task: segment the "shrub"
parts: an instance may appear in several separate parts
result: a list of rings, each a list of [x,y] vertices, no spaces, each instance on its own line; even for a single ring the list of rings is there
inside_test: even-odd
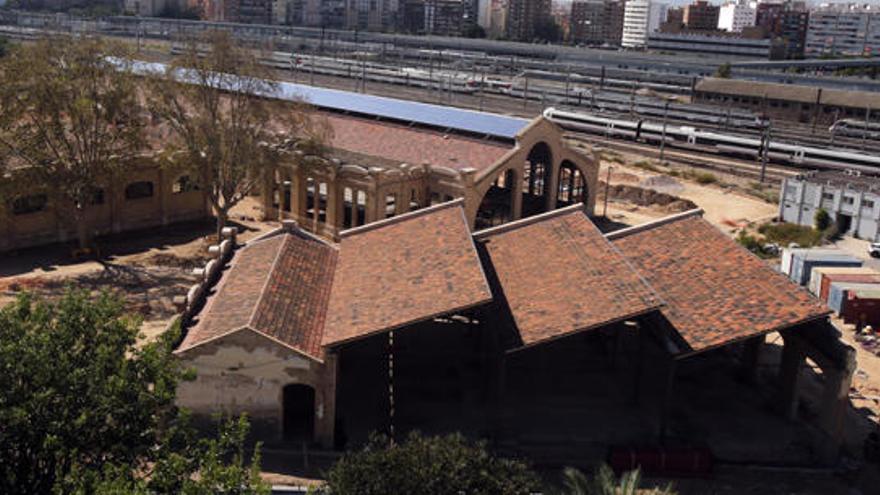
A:
[[[830,228],[832,223],[831,217],[825,209],[821,208],[816,211],[814,218],[814,223],[816,230],[824,232]]]
[[[637,168],[656,173],[662,171],[648,160],[641,160],[634,163],[633,162],[633,166]]]
[[[741,230],[738,234],[736,239],[738,243],[744,247],[748,250],[755,254],[760,255],[764,253],[764,245],[757,237],[747,234],[745,230]]]
[[[373,435],[362,450],[347,454],[330,469],[326,476],[328,492],[336,494],[383,495],[394,493],[417,493],[425,495],[442,495],[465,493],[469,495],[488,494],[527,494],[537,492],[540,487],[538,478],[524,463],[492,456],[483,442],[471,443],[459,434],[431,437],[422,436],[418,433],[412,433],[401,444],[391,445],[387,436]]]
[[[810,247],[820,245],[823,237],[821,232],[810,227],[789,223],[767,223],[762,225],[758,228],[758,232],[765,237],[768,242],[773,242],[783,246],[787,246],[794,242],[803,247]]]
[[[698,183],[703,185],[712,184],[718,182],[718,178],[714,174],[706,172],[695,172],[693,175],[694,180]]]

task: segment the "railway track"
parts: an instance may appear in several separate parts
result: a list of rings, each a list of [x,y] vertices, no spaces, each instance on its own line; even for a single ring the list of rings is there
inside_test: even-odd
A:
[[[664,152],[664,162],[723,173],[759,181],[761,177],[761,165],[750,161],[719,157],[709,152],[699,153],[667,148]],[[639,143],[609,139],[585,133],[567,132],[565,137],[577,145],[599,146],[616,151],[634,153],[659,160],[660,152],[656,147]],[[796,176],[799,172],[793,169],[771,165],[767,165],[763,181],[774,184],[779,184],[785,178]]]

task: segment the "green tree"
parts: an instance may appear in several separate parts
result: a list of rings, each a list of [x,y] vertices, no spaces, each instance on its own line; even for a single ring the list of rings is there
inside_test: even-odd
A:
[[[814,223],[816,230],[822,232],[827,231],[831,227],[832,223],[831,217],[827,211],[823,208],[819,208],[816,212],[814,216]]]
[[[537,492],[540,486],[537,476],[522,462],[495,457],[488,452],[485,443],[471,443],[459,434],[444,436],[428,437],[412,432],[403,443],[391,445],[387,437],[375,434],[362,450],[347,454],[331,468],[327,475],[327,487],[330,493],[369,495],[383,495],[391,493],[417,493],[425,495],[442,495],[465,493],[471,495],[494,494],[527,494]]]
[[[248,424],[243,418],[223,426],[217,439],[197,440],[186,416],[173,405],[177,383],[188,376],[171,353],[179,331],[171,331],[151,342],[138,341],[139,320],[125,315],[121,299],[105,293],[93,298],[84,291],[70,290],[55,303],[24,295],[0,310],[0,494],[66,493],[252,493],[265,489],[257,478],[258,454],[250,465],[245,462],[244,440]]]
[[[287,154],[297,148],[316,153],[323,136],[303,105],[282,106],[267,99],[251,96],[276,94],[278,87],[273,75],[251,51],[240,48],[226,32],[212,32],[190,44],[184,54],[170,65],[167,73],[155,78],[150,103],[151,109],[173,132],[174,138],[168,145],[166,152],[170,165],[187,170],[202,189],[206,191],[217,217],[217,235],[227,223],[230,209],[259,188],[285,154],[292,160],[301,155]],[[181,74],[185,74],[191,85],[174,81]]]
[[[245,443],[249,427],[247,419],[243,416],[219,423],[217,438],[194,440],[189,429],[185,429],[182,438],[172,439],[166,438],[165,443],[158,447],[161,453],[147,472],[140,475],[125,466],[107,465],[100,471],[76,471],[58,491],[78,495],[154,495],[158,494],[203,495],[229,494],[240,495],[268,495],[271,491],[270,485],[260,479],[260,458],[258,446],[252,459],[248,462]],[[186,443],[169,448],[184,439]]]
[[[56,204],[56,210],[76,226],[80,247],[89,247],[92,233],[87,212],[94,200],[97,191],[140,159],[144,147],[143,114],[137,91],[138,80],[126,68],[127,50],[121,46],[90,39],[67,39],[63,40],[42,40],[33,44],[19,46],[0,61],[0,153],[17,171],[16,176],[34,187],[47,188]]]
[[[731,78],[731,65],[729,62],[725,62],[718,66],[715,72],[714,77],[719,78]]]
[[[181,374],[170,352],[169,336],[141,347],[136,346],[139,321],[123,314],[122,301],[105,294],[92,301],[85,292],[70,292],[56,303],[38,301],[26,294],[0,311],[0,428],[0,493],[46,493],[76,467],[83,469],[97,469],[104,465],[132,465],[154,446],[159,424],[171,417],[176,384]]]

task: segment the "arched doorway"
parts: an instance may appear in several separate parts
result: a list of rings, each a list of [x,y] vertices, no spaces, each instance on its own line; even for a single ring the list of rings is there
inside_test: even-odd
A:
[[[314,438],[315,406],[315,392],[313,388],[307,385],[299,384],[289,384],[283,388],[283,437],[284,441],[303,442],[312,442]]]
[[[549,145],[543,142],[539,142],[533,146],[529,153],[525,164],[523,178],[523,189],[522,218],[542,213],[546,211],[548,191],[552,174],[553,160],[552,152]]]
[[[563,207],[582,202],[586,203],[588,196],[587,185],[584,176],[575,164],[568,160],[564,160],[561,165],[559,171],[559,177],[557,191],[557,207]]]
[[[514,170],[509,169],[498,177],[489,188],[482,200],[477,213],[475,224],[475,228],[478,230],[491,227],[505,223],[513,220],[513,197],[516,187],[516,175]]]

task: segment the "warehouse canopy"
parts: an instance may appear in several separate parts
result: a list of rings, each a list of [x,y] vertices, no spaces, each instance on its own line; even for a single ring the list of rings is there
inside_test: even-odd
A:
[[[491,301],[492,295],[478,257],[460,201],[453,201],[342,232],[339,260],[330,299],[327,322],[323,338],[323,345],[331,346],[469,308]]]
[[[825,316],[830,312],[804,291],[700,217],[700,209],[655,222],[611,233],[607,236],[633,264],[666,303],[661,312],[689,346],[691,352],[703,351],[750,337],[784,329]]]
[[[326,348],[494,303],[492,318],[510,323],[518,337],[512,349],[526,348],[643,315],[663,326],[685,345],[684,356],[825,317],[829,312],[807,293],[701,218],[699,209],[603,236],[578,205],[470,234],[460,199],[344,231],[338,247],[288,225],[243,247],[235,255],[180,345],[179,352],[246,328],[320,361]]]
[[[527,346],[634,317],[659,308],[663,303],[619,251],[608,241],[582,211],[583,205],[573,206],[475,233],[475,238],[486,251],[500,289],[512,315],[523,344]]]

